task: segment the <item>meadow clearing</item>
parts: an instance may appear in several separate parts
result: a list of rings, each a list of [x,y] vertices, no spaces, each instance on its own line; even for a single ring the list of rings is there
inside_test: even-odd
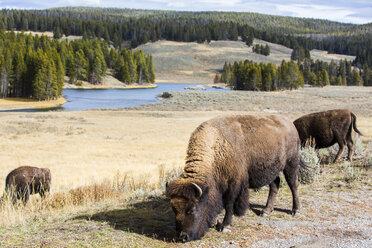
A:
[[[203,83],[212,83],[214,77],[217,72],[221,72],[225,62],[233,64],[236,61],[251,60],[258,63],[273,63],[279,65],[284,60],[289,61],[291,57],[292,49],[286,47],[281,45],[272,43],[254,38],[253,45],[249,47],[242,41],[212,41],[209,43],[183,42],[179,42],[163,40],[154,42],[149,42],[145,44],[141,45],[136,48],[142,50],[147,54],[151,54],[153,57],[154,68],[156,75],[156,82]],[[352,56],[335,54],[329,54],[325,51],[315,50],[310,51],[311,57],[314,61],[318,59],[329,63],[332,59],[336,62],[342,59],[353,61],[356,57]],[[252,47],[257,44],[262,45],[268,45],[270,48],[270,55],[266,56],[252,52]]]
[[[371,163],[367,158],[372,152],[372,89],[363,87],[326,87],[321,89],[305,88],[294,91],[270,92],[170,92],[174,96],[159,103],[138,107],[134,109],[68,112],[46,112],[30,113],[0,112],[0,194],[2,194],[6,175],[13,169],[22,165],[27,165],[50,168],[52,175],[51,195],[42,202],[39,196],[32,196],[26,207],[13,207],[6,203],[0,204],[0,246],[9,247],[245,247],[249,246],[256,247],[351,247],[371,247],[372,199]],[[200,123],[217,115],[236,114],[276,113],[286,115],[292,120],[306,113],[337,108],[348,108],[356,114],[358,128],[362,133],[363,155],[359,154],[351,164],[343,161],[333,164],[321,164],[321,173],[314,183],[300,186],[299,192],[303,210],[300,217],[292,217],[288,212],[291,207],[291,194],[285,182],[281,188],[275,205],[276,209],[268,218],[256,216],[266,202],[267,188],[251,192],[251,208],[243,218],[234,218],[232,233],[219,233],[212,229],[203,239],[184,244],[174,243],[174,216],[168,202],[163,193],[165,182],[178,174],[183,166],[188,139],[191,133]]]

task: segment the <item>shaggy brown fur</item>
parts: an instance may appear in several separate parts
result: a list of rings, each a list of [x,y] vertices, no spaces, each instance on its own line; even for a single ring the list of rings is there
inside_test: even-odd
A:
[[[348,110],[344,109],[340,109],[336,110],[331,110],[323,112],[313,113],[303,116],[294,121],[297,130],[303,147],[309,139],[314,139],[316,148],[325,148],[333,145],[337,142],[339,146],[339,150],[334,160],[334,163],[342,154],[346,144],[348,147],[348,159],[352,161],[353,151],[352,128],[360,135],[362,135],[356,125],[356,116]]]
[[[6,185],[5,190],[11,197],[13,203],[15,203],[17,199],[22,199],[24,204],[26,204],[29,198],[30,194],[35,194],[39,193],[42,198],[44,198],[46,192],[50,192],[51,174],[49,168],[40,168],[28,166],[23,166],[17,168],[10,172],[6,178]]]
[[[280,182],[279,173],[283,171],[293,196],[293,214],[297,212],[300,206],[297,191],[298,184],[297,175],[300,162],[299,153],[300,142],[297,131],[292,122],[283,116],[273,115],[262,116],[244,115],[236,115],[215,118],[201,124],[191,135],[187,152],[186,164],[183,174],[178,178],[167,184],[166,191],[176,216],[176,230],[181,241],[187,241],[201,238],[209,228],[214,225],[216,216],[225,208],[226,212],[223,222],[217,225],[217,229],[221,231],[232,222],[232,214],[239,216],[244,214],[249,205],[249,188],[257,188],[270,184],[270,190],[268,200],[263,212],[265,214],[271,213]],[[201,197],[197,187],[191,183],[197,184],[202,190]]]

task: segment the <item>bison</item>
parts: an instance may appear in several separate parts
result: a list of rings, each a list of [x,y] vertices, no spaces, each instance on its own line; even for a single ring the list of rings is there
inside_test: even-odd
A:
[[[214,226],[216,216],[225,208],[225,215],[222,223],[217,223],[216,228],[220,231],[231,224],[233,214],[241,217],[249,206],[249,188],[259,188],[265,185],[270,186],[267,202],[262,214],[266,215],[272,213],[274,203],[279,187],[280,182],[279,173],[283,171],[286,180],[291,190],[293,198],[292,214],[297,214],[300,207],[300,203],[297,190],[298,186],[298,172],[300,164],[305,166],[300,159],[299,154],[300,142],[297,131],[292,122],[285,117],[277,115],[232,115],[212,119],[201,124],[192,134],[189,141],[185,166],[182,175],[166,184],[166,194],[170,199],[171,206],[175,214],[176,228],[178,239],[183,242],[191,240],[200,239],[210,227]]]
[[[348,159],[352,161],[353,151],[352,129],[360,135],[363,134],[357,129],[356,122],[356,116],[351,111],[344,109],[338,109],[336,110],[332,110],[305,115],[295,120],[294,124],[299,134],[302,146],[304,146],[309,139],[313,139],[315,143],[315,148],[325,148],[333,145],[338,142],[339,150],[336,155],[333,162],[336,162],[338,158],[342,155],[346,144],[348,147]]]
[[[25,206],[29,198],[30,194],[35,194],[39,193],[42,198],[44,198],[46,193],[50,191],[51,175],[51,171],[47,168],[40,168],[29,166],[22,166],[17,168],[10,172],[6,178],[6,182],[5,191],[10,195],[13,205],[17,200],[22,199]]]

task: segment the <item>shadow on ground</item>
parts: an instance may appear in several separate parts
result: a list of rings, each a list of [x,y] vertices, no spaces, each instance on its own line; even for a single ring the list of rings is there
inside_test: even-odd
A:
[[[253,212],[257,215],[260,216],[264,207],[265,207],[264,205],[252,204],[250,204],[250,207]],[[274,211],[276,211],[284,213],[291,215],[292,213],[292,211],[288,209],[278,208],[274,207]]]
[[[126,209],[117,209],[99,212],[92,215],[84,215],[76,217],[75,219],[81,219],[108,223],[109,225],[118,230],[140,234],[152,238],[168,242],[174,242],[176,238],[175,225],[175,217],[168,200],[166,198],[158,197],[131,204]],[[256,204],[250,204],[250,208],[256,215],[260,215],[264,206]],[[276,211],[291,214],[291,211],[287,209],[275,208],[274,211]]]
[[[167,199],[159,197],[132,204],[124,209],[117,209],[96,213],[92,215],[85,215],[76,217],[75,219],[81,219],[90,220],[109,223],[115,229],[139,234],[164,241],[170,242],[174,241],[176,236],[174,223],[175,219],[173,212]]]

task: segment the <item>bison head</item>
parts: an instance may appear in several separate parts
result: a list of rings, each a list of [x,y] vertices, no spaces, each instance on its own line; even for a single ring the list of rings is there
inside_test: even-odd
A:
[[[51,177],[51,173],[49,168],[40,168],[42,173],[41,172],[42,176],[42,181],[44,190],[49,192],[50,190]]]
[[[170,200],[171,205],[176,217],[176,230],[179,241],[185,242],[201,238],[205,233],[209,227],[207,219],[208,219],[208,210],[207,206],[208,194],[208,187],[200,183],[191,182],[184,179],[177,179],[166,185],[166,193]]]

